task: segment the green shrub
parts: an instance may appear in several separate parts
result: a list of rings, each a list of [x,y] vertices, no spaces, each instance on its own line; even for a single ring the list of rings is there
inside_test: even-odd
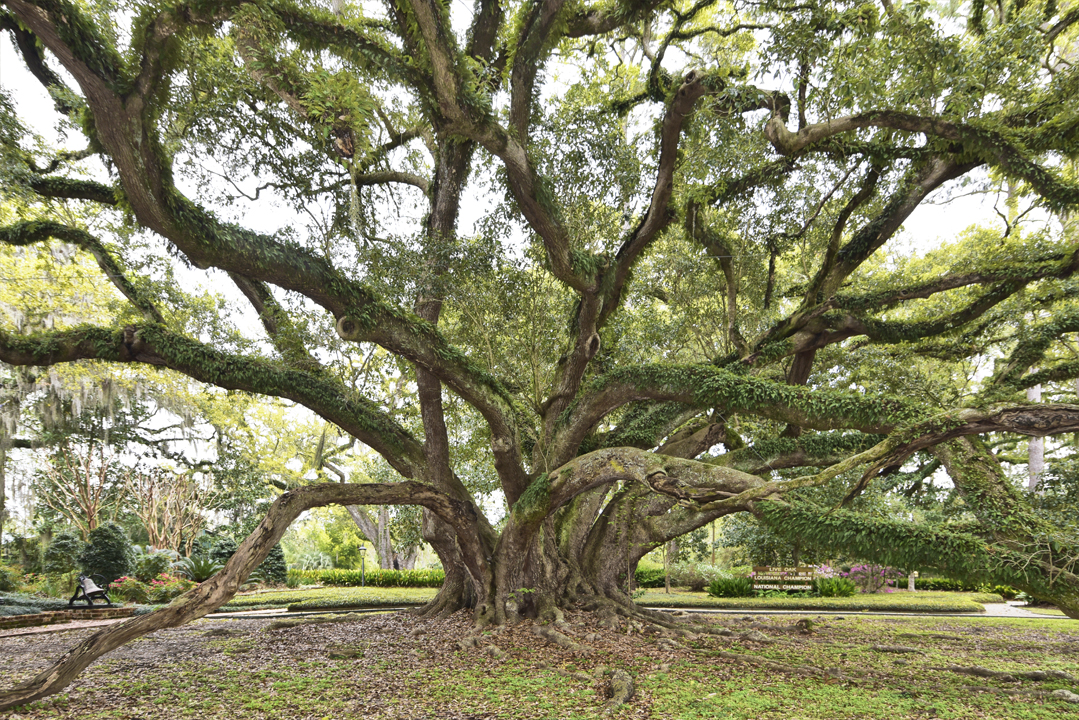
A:
[[[853,581],[862,593],[892,592],[897,580],[902,575],[896,568],[868,563],[855,565],[841,575]]]
[[[635,572],[635,583],[637,587],[644,588],[656,588],[665,586],[665,573],[662,568],[654,569],[647,569],[638,567]]]
[[[265,560],[259,566],[255,572],[262,581],[277,584],[285,584],[287,581],[287,567],[283,551],[279,544],[273,547]]]
[[[66,600],[61,600],[37,597],[20,593],[0,592],[0,616],[7,616],[29,614],[65,609],[68,607]]]
[[[915,587],[917,590],[936,591],[949,591],[953,592],[972,591],[976,591],[976,584],[972,583],[968,583],[950,578],[934,577],[919,577],[915,579]]]
[[[673,586],[686,587],[695,592],[700,592],[709,586],[711,582],[725,574],[708,564],[702,563],[677,563],[670,566],[670,581]]]
[[[54,598],[64,597],[68,598],[73,594],[79,572],[78,570],[73,570],[67,573],[39,574],[29,574],[23,577],[22,592]]]
[[[79,557],[86,547],[77,531],[71,528],[66,528],[54,534],[51,542],[45,551],[43,559],[43,569],[46,574],[64,574],[79,569]]]
[[[12,566],[0,565],[0,592],[9,592],[17,590],[21,584],[23,574],[20,568]]]
[[[178,554],[170,550],[146,550],[136,545],[134,551],[134,577],[144,584],[161,574],[166,572],[172,567],[172,563],[178,559]]]
[[[991,585],[987,583],[977,585],[975,589],[967,592],[989,594],[998,596],[1003,600],[1013,600],[1020,594],[1019,590],[1009,585]]]
[[[857,590],[856,584],[847,578],[839,577],[834,577],[830,578],[815,578],[813,582],[813,592],[820,597],[852,597]]]
[[[213,541],[207,554],[209,558],[224,565],[234,555],[238,548],[236,541],[231,538],[226,536],[217,538]]]
[[[267,557],[252,574],[253,577],[265,582],[284,585],[287,581],[287,567],[282,549],[279,544],[274,546]],[[234,555],[238,548],[238,542],[226,536],[218,538],[213,541],[209,554],[210,558],[224,565]]]
[[[78,558],[84,575],[101,574],[108,583],[131,573],[133,563],[133,548],[123,529],[118,524],[110,522],[100,525],[90,532],[88,543]]]
[[[994,586],[978,587],[979,591],[992,593],[1000,595],[1005,600],[1011,600],[1016,599],[1020,592],[1019,590],[1009,585],[992,585]]]
[[[181,575],[197,583],[204,582],[223,568],[223,563],[205,556],[191,556],[193,557],[182,558],[171,564],[172,568]]]
[[[121,600],[125,602],[144,603],[148,600],[150,589],[148,585],[133,577],[123,576],[109,586],[109,598]]]
[[[751,597],[755,595],[752,580],[747,577],[721,577],[714,580],[708,587],[708,594],[714,597],[721,598],[728,598]]]
[[[198,584],[188,579],[163,573],[149,583],[148,601],[155,604],[166,603],[197,586]]]

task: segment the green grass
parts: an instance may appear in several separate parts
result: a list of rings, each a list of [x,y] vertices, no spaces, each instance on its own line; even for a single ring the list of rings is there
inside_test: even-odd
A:
[[[434,597],[438,590],[430,588],[363,587],[331,587],[310,589],[271,590],[237,595],[228,603],[222,607],[220,611],[236,611],[275,608],[288,608],[292,610],[307,610],[352,607],[393,607],[424,604]]]
[[[911,612],[942,613],[967,612],[985,612],[981,603],[992,602],[1003,602],[1001,596],[985,593],[928,592],[876,594],[861,594],[845,598],[808,598],[786,597],[762,598],[714,598],[705,593],[696,593],[683,591],[667,594],[660,590],[649,590],[635,601],[641,605],[655,607],[685,607],[735,609],[821,610]]]
[[[1024,606],[1024,609],[1035,614],[1055,616],[1064,616],[1064,613],[1058,609],[1047,607],[1038,607]]]

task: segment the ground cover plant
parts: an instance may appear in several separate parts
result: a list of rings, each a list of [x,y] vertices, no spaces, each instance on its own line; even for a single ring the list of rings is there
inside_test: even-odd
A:
[[[888,717],[902,720],[999,718],[1056,719],[1074,712],[1076,706],[1052,694],[1079,689],[1079,661],[1074,650],[1079,638],[1073,623],[1057,621],[947,618],[837,618],[808,615],[744,619],[729,617],[708,626],[715,634],[698,632],[688,636],[633,619],[609,628],[596,625],[594,615],[574,612],[555,628],[575,644],[565,648],[537,635],[531,622],[478,634],[466,614],[426,623],[402,614],[272,629],[266,621],[208,619],[151,635],[90,668],[70,691],[18,709],[22,720],[135,717],[147,720],[194,718],[364,717],[517,718],[524,720],[584,718],[845,718]],[[0,671],[16,681],[31,677],[47,652],[59,652],[88,631],[28,638],[0,637]],[[621,703],[612,703],[611,690],[624,675],[632,681],[633,695]]]
[[[33,614],[49,611],[66,609],[68,605],[67,601],[47,598],[23,593],[9,592],[0,592],[0,616],[12,615]]]
[[[1025,454],[1033,480],[1047,445],[1064,494],[1076,483],[1074,444],[1037,440],[1079,431],[1073,335],[1078,331],[1075,155],[1079,150],[1079,67],[1073,62],[1079,19],[1073,0],[959,5],[907,0],[772,0],[369,2],[309,0],[82,2],[71,0],[0,0],[0,24],[54,117],[19,116],[26,106],[0,96],[0,259],[13,281],[0,287],[0,355],[3,389],[43,408],[29,423],[4,413],[1,452],[33,447],[45,415],[77,419],[91,372],[135,366],[183,386],[176,394],[224,399],[207,414],[242,433],[256,393],[317,415],[322,431],[302,470],[277,483],[273,503],[241,502],[260,466],[238,462],[230,437],[203,438],[219,455],[212,470],[162,476],[178,514],[168,536],[189,555],[212,501],[248,532],[219,572],[163,609],[98,631],[29,683],[0,691],[0,709],[56,694],[101,656],[143,635],[198,618],[226,603],[305,511],[340,504],[363,526],[365,506],[395,507],[437,554],[446,578],[423,614],[435,618],[467,608],[476,627],[501,628],[585,607],[610,624],[645,615],[630,594],[640,558],[722,517],[746,517],[802,551],[1013,587],[1079,618],[1079,545],[1060,505],[1019,489],[1007,466]],[[118,509],[114,496],[134,498],[147,519],[162,486],[150,474],[125,481],[77,458],[46,472],[50,510],[96,533]],[[911,251],[901,228],[935,201],[970,192],[1002,199],[988,221]],[[198,485],[196,474],[227,488],[224,499]],[[382,549],[389,525],[366,518]],[[369,464],[343,469],[334,461],[351,453]],[[107,579],[130,574],[121,552]],[[61,122],[62,146],[42,136]]]

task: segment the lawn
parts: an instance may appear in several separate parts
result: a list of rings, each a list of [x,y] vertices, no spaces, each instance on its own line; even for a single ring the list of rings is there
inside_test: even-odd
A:
[[[1064,616],[1064,614],[1061,610],[1051,607],[1040,607],[1026,606],[1025,609],[1036,614],[1054,616]]]
[[[305,610],[374,607],[397,607],[425,604],[438,593],[436,588],[358,587],[322,587],[279,590],[267,590],[236,595],[231,601],[222,607],[219,611],[236,611],[287,607],[291,610]]]
[[[662,590],[648,590],[635,601],[640,605],[655,607],[683,607],[729,609],[823,610],[858,611],[947,613],[966,612],[985,612],[981,603],[1003,603],[1003,598],[996,594],[921,591],[914,593],[903,592],[872,594],[860,594],[846,598],[781,597],[767,598],[716,598],[702,592],[672,591],[669,595]]]
[[[436,622],[392,614],[365,617],[353,622],[269,630],[266,621],[211,619],[149,636],[95,663],[68,692],[14,711],[21,720],[138,718],[142,720],[359,717],[370,718],[578,719],[603,717],[612,670],[630,674],[637,687],[634,697],[609,715],[615,718],[820,719],[888,718],[897,720],[1003,718],[1054,720],[1074,713],[1077,706],[1051,696],[1054,691],[1079,689],[1078,624],[1040,619],[825,617],[806,630],[788,617],[708,618],[729,635],[664,636],[648,626],[597,627],[591,614],[570,614],[564,631],[582,645],[573,651],[555,647],[533,634],[530,622],[476,636],[467,614]],[[28,638],[0,638],[0,676],[17,683],[91,630]],[[975,667],[1010,673],[1009,677],[978,677],[954,671]],[[1043,681],[1023,679],[1022,672],[1045,671]],[[472,635],[479,643],[458,643]]]

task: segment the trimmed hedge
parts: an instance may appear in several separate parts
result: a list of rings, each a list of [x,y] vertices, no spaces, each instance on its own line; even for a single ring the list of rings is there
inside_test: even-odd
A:
[[[292,609],[324,609],[344,607],[377,607],[411,605],[420,605],[429,601],[436,594],[433,588],[322,587],[313,589],[293,590],[270,590],[238,595],[217,611],[222,612],[285,607]]]
[[[362,584],[372,587],[419,587],[438,588],[442,586],[445,578],[444,570],[391,570],[373,569],[367,570],[363,579],[360,570],[337,569],[315,570],[303,570],[294,568],[288,570],[288,582],[289,586],[298,585],[321,584],[326,586],[349,587],[358,587]]]
[[[991,586],[983,583],[966,582],[944,577],[919,577],[915,579],[915,590],[934,591],[965,592],[987,592],[1000,595],[1006,599],[1013,599],[1020,593],[1017,589],[1007,585],[995,585]],[[906,587],[906,577],[898,581],[899,587]]]
[[[852,597],[828,597],[824,598],[804,597],[718,598],[700,594],[682,593],[647,593],[636,601],[638,605],[656,607],[688,607],[740,609],[827,610],[854,612],[862,611],[928,613],[985,612],[981,602],[1001,602],[999,596],[978,593],[954,596],[937,593],[921,595],[906,593],[876,594],[859,594]]]

